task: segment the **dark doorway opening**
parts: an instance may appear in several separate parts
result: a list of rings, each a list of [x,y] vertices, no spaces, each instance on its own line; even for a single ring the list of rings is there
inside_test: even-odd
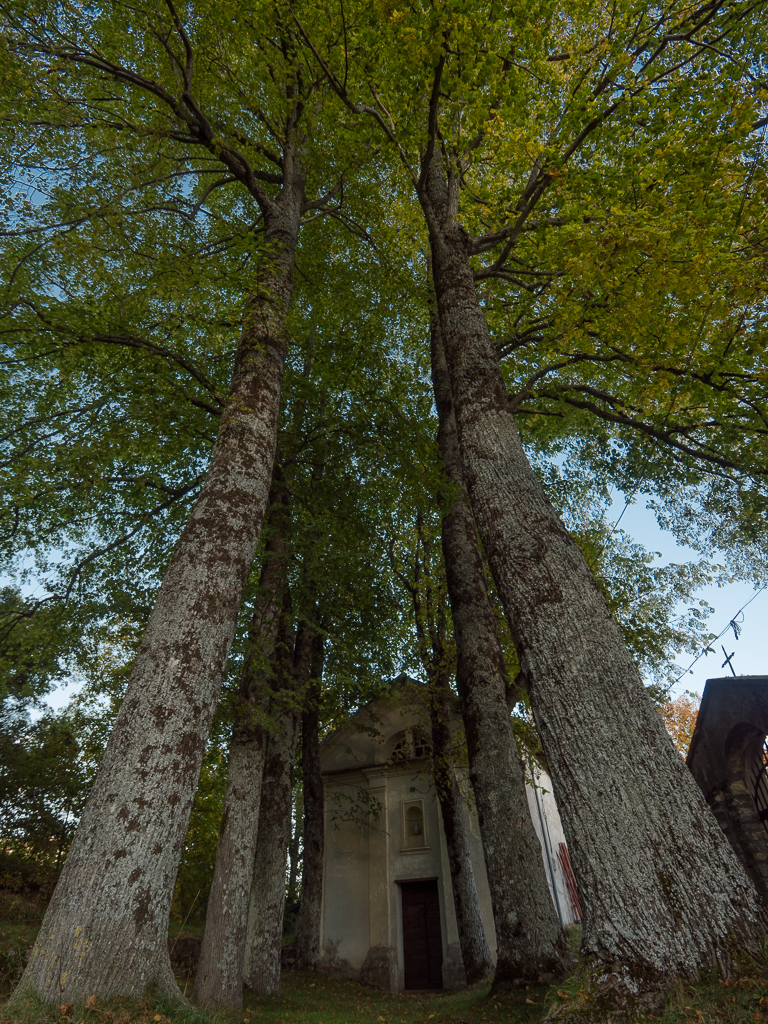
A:
[[[438,889],[436,879],[427,881],[401,882],[404,962],[404,986],[406,990],[443,989],[442,972],[443,953]]]

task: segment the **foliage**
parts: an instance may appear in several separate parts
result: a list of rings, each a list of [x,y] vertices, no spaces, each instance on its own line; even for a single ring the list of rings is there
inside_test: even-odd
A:
[[[684,651],[693,653],[705,646],[713,638],[705,624],[713,609],[705,600],[696,601],[694,596],[697,590],[711,581],[716,570],[705,563],[654,565],[656,555],[631,540],[623,530],[612,528],[610,534],[605,523],[600,521],[587,535],[576,538],[594,571],[609,606],[621,629],[624,640],[647,681],[657,686],[669,685],[679,672],[674,662],[675,655]],[[682,603],[685,611],[677,612]]]
[[[768,474],[765,349],[768,338],[764,137],[755,127],[765,111],[765,25],[746,0],[695,9],[676,2],[658,12],[630,0],[606,8],[590,1],[503,6],[490,2],[236,5],[192,0],[175,14],[172,5],[116,3],[91,9],[62,0],[6,1],[0,49],[0,290],[0,488],[0,553],[19,586],[0,591],[0,676],[4,851],[42,884],[56,872],[116,714],[149,608],[208,465],[255,266],[264,253],[259,203],[232,162],[238,152],[269,197],[280,187],[273,126],[291,111],[301,79],[303,151],[310,197],[300,236],[281,419],[281,455],[292,496],[291,580],[295,623],[314,615],[324,636],[323,731],[334,729],[402,670],[420,671],[429,627],[443,614],[450,635],[439,551],[440,480],[427,354],[425,224],[410,191],[425,151],[438,143],[457,188],[457,213],[524,442],[551,499],[582,547],[640,667],[658,686],[669,678],[673,655],[705,640],[705,607],[694,592],[719,569],[705,563],[654,567],[651,554],[605,523],[611,489],[652,494],[660,521],[707,556],[718,545],[732,574],[755,579],[765,572],[764,527]],[[185,844],[174,903],[175,920],[197,920],[204,907],[220,814],[229,715],[256,595],[261,553],[252,574]],[[87,682],[65,712],[29,721],[52,684],[70,676]],[[420,559],[428,594],[417,607],[398,581]],[[516,652],[498,615],[510,682],[517,672]],[[516,726],[532,750],[536,740],[523,707]],[[196,57],[190,73],[185,37]]]
[[[221,138],[202,147],[175,105],[181,42],[166,13],[149,5],[94,13],[39,2],[22,17],[8,4],[6,83],[23,83],[26,109],[3,122],[7,137],[5,389],[9,555],[46,582],[52,593],[142,620],[201,480],[221,405],[259,236],[259,214],[251,194],[226,175],[227,148],[237,139],[268,190],[276,188],[266,125],[286,101],[269,66],[273,29],[292,42],[288,64],[311,79],[317,60],[297,44],[329,33],[328,58],[348,64],[348,89],[370,85],[396,120],[396,143],[416,164],[426,136],[419,112],[439,53],[449,55],[441,130],[458,155],[479,130],[460,188],[460,216],[475,239],[478,280],[529,448],[541,453],[541,470],[561,462],[566,490],[586,466],[598,488],[612,482],[631,489],[650,472],[668,515],[695,499],[709,503],[711,539],[730,491],[727,478],[706,476],[712,450],[744,450],[735,473],[759,472],[761,435],[748,418],[750,375],[761,350],[759,210],[753,200],[760,181],[759,143],[747,129],[761,102],[749,76],[739,78],[733,40],[744,30],[745,55],[755,52],[755,27],[740,6],[715,12],[726,56],[702,52],[676,70],[670,54],[686,49],[680,41],[635,69],[625,58],[628,41],[663,31],[626,2],[609,25],[589,3],[565,20],[554,5],[542,6],[540,21],[480,4],[458,16],[450,2],[410,14],[388,6],[364,11],[336,34],[338,11],[224,11],[203,2],[185,10],[196,58],[194,89]],[[335,473],[328,474],[328,496],[346,495],[365,473],[382,507],[399,501],[411,453],[421,465],[434,424],[425,373],[423,230],[370,126],[344,109],[319,76],[305,144],[313,189],[344,172],[345,186],[331,217],[308,210],[300,245],[285,410],[317,394],[312,423],[327,418],[320,446],[286,422],[286,448],[299,444],[308,469],[332,436],[336,445]],[[715,381],[689,359],[684,382],[710,397],[695,404],[674,382],[678,369],[653,363],[654,330],[664,309],[665,347],[684,349],[692,329],[686,311],[714,280],[720,290],[706,331],[742,317],[745,328],[728,347],[729,368]],[[345,624],[329,647],[329,664],[344,647],[349,691],[370,659],[348,600]],[[718,394],[722,418],[706,426],[650,422],[667,394],[688,419]],[[526,188],[534,163],[537,222],[512,217],[513,202]],[[746,552],[746,511],[726,539],[754,569],[757,546]],[[616,109],[603,108],[588,91],[601,74],[614,83]],[[581,151],[566,157],[568,139],[591,114],[600,115]],[[252,43],[247,61],[221,49],[220,41],[245,33]],[[380,589],[381,561],[369,558],[368,586],[355,590],[355,600]],[[700,86],[709,74],[726,89],[717,105]],[[687,463],[678,439],[708,433]],[[386,53],[390,46],[398,58],[360,66],[361,52]],[[348,534],[359,523],[359,510],[336,508]],[[759,501],[759,479],[740,491],[739,506]],[[129,67],[106,93],[100,75]],[[441,51],[441,24],[459,48]],[[514,37],[514,60],[498,57]],[[266,105],[255,110],[242,100],[250,94]],[[708,332],[701,352],[718,349]],[[641,413],[626,414],[641,392]],[[360,546],[377,543],[371,527]],[[701,118],[713,127],[705,144]],[[666,656],[656,644],[654,666]]]
[[[80,634],[78,657],[69,658],[69,674],[49,651],[60,637],[50,623],[60,609],[48,607],[46,619],[51,631],[36,653],[50,658],[47,669],[55,679],[86,672],[87,683],[62,711],[54,712],[43,704],[40,695],[41,680],[51,687],[51,675],[40,676],[37,690],[27,682],[9,688],[0,706],[0,887],[49,894],[61,868],[122,697],[126,681],[126,662],[136,641],[135,632],[123,625],[96,623],[87,635]]]
[[[25,728],[21,738],[14,738],[5,731],[0,735],[3,776],[0,794],[0,834],[2,838],[2,866],[11,883],[19,886],[34,876],[36,882],[51,882],[60,870],[88,790],[89,777],[79,758],[80,750],[76,736],[69,723],[48,712]]]
[[[23,597],[18,588],[7,586],[0,589],[0,702],[9,701],[20,709],[40,706],[41,702],[59,680],[66,675],[67,662],[79,637],[78,624],[67,620],[62,607]]]
[[[0,993],[4,996],[9,996],[21,978],[26,960],[27,948],[25,943],[18,938],[11,945],[5,944],[0,951]]]
[[[686,690],[686,693],[659,706],[659,710],[672,737],[676,747],[684,758],[687,754],[695,727],[701,699],[700,695]]]
[[[733,563],[752,575],[765,567],[755,542],[765,505],[768,468],[765,425],[766,265],[764,187],[765,23],[751,3],[716,3],[701,9],[677,3],[658,10],[627,0],[608,8],[593,3],[504,6],[448,1],[400,8],[393,3],[326,9],[327,25],[299,26],[320,67],[358,125],[364,118],[389,141],[405,187],[415,189],[431,231],[438,222],[422,186],[426,156],[439,153],[485,312],[525,442],[556,457],[569,448],[610,471],[615,484],[630,494],[642,487],[658,496],[673,525],[705,550],[717,536],[739,553]],[[685,514],[696,502],[708,508],[705,520]]]

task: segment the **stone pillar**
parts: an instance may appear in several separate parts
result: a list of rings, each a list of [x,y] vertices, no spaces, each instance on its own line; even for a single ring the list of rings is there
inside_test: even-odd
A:
[[[372,799],[378,801],[382,808],[378,818],[369,817],[368,855],[369,885],[369,949],[361,970],[360,979],[362,983],[387,992],[399,991],[399,974],[397,952],[393,939],[391,907],[390,848],[388,824],[388,801],[386,769],[374,769],[367,772],[369,793]]]

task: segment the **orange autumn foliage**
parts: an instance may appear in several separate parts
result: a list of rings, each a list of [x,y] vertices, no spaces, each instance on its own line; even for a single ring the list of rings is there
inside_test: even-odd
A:
[[[694,731],[701,699],[700,695],[686,691],[685,694],[659,707],[659,711],[664,719],[668,731],[682,757],[686,756]]]

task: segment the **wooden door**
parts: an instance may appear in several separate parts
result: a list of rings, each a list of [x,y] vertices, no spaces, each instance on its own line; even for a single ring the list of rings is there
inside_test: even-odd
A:
[[[437,881],[400,882],[402,897],[403,940],[405,975],[404,984],[405,990],[442,989],[442,968],[443,956],[440,914]]]

